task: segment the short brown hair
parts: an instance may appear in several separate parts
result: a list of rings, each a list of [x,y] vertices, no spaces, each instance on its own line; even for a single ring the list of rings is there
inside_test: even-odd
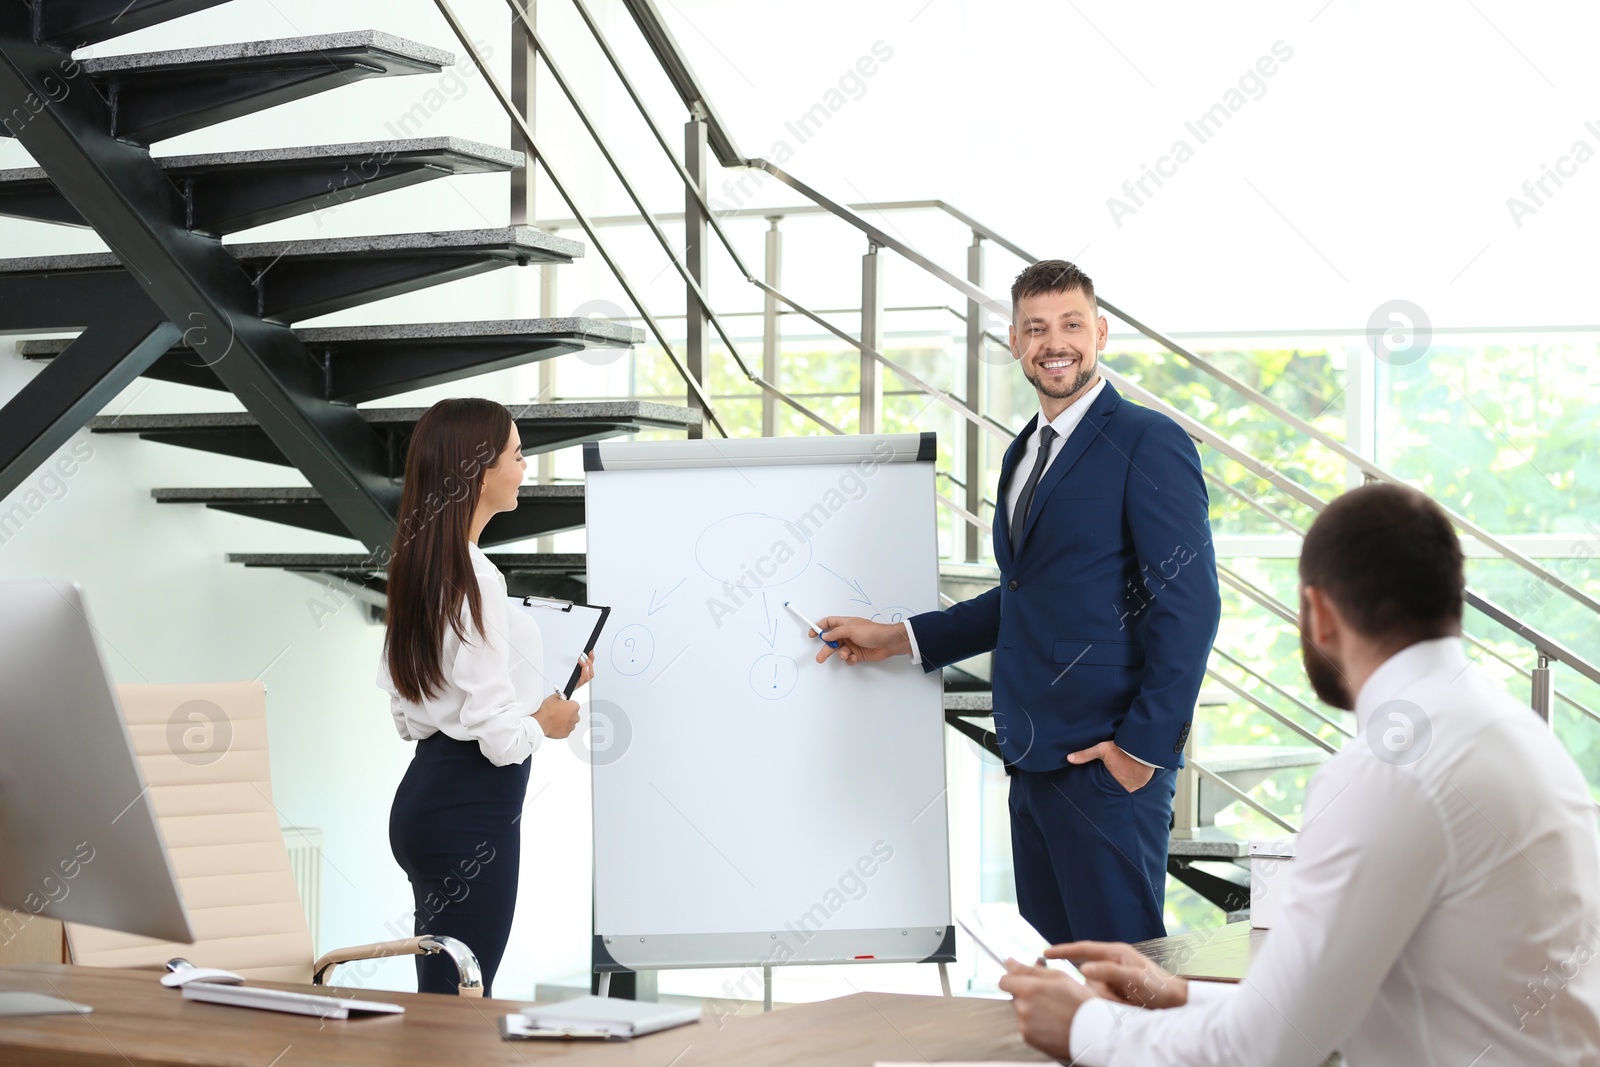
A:
[[[1400,484],[1374,483],[1347,492],[1328,504],[1305,535],[1299,562],[1301,584],[1320,589],[1359,633],[1387,645],[1402,646],[1459,633],[1465,584],[1463,554],[1454,527],[1442,508],[1420,491]]]
[[[1025,297],[1082,290],[1093,309],[1098,310],[1092,280],[1071,262],[1056,259],[1036,262],[1025,268],[1014,280],[1011,290],[1014,315],[1020,300]]]

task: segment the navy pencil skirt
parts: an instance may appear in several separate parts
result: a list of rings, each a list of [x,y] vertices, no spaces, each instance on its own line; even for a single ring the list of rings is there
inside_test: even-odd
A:
[[[416,935],[447,935],[463,942],[476,954],[482,970],[485,996],[491,996],[493,980],[506,948],[515,908],[520,861],[520,821],[532,760],[509,766],[496,766],[482,754],[476,741],[460,741],[439,732],[417,743],[415,754],[398,788],[391,809],[389,832],[392,854],[412,884]],[[448,955],[438,954],[416,957],[419,992],[456,993],[458,973]]]

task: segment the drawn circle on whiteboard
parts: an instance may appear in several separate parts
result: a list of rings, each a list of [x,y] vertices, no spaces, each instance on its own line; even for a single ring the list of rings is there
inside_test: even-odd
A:
[[[786,656],[769,653],[759,657],[752,666],[749,676],[750,686],[757,695],[768,700],[779,700],[788,696],[794,689],[798,680],[798,666],[794,660]]]
[[[750,512],[727,516],[709,525],[698,538],[695,549],[696,562],[704,573],[721,583],[752,589],[768,588],[791,582],[808,568],[812,560],[812,546],[805,530],[788,520],[762,513]]]
[[[903,622],[919,612],[903,605],[890,605],[875,612],[871,617],[871,621],[882,623],[894,624]]]
[[[654,655],[655,645],[652,633],[642,625],[635,623],[623,627],[614,636],[611,647],[611,668],[619,674],[629,676],[641,674],[649,667]]]

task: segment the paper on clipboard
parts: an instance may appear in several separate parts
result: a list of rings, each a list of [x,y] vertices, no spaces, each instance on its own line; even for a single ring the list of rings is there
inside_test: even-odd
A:
[[[558,688],[569,699],[580,675],[579,657],[592,652],[610,611],[609,607],[574,604],[568,601],[530,596],[508,598],[510,609],[536,625],[541,637],[544,686],[545,693]]]

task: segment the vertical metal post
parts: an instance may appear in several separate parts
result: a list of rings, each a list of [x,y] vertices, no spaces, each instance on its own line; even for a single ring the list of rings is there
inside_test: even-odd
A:
[[[976,300],[968,299],[966,311],[966,403],[975,412],[983,412],[984,363],[982,357],[984,341],[982,307]],[[981,427],[968,420],[965,425],[964,451],[965,459],[965,507],[972,515],[981,516],[986,473],[983,465],[984,434]],[[984,282],[982,237],[974,231],[967,255],[967,280],[980,290]],[[963,523],[966,532],[964,558],[966,562],[977,563],[980,559],[982,531],[970,523]]]
[[[685,188],[685,267],[703,292],[708,292],[708,221],[698,199],[690,189]],[[706,311],[692,287],[686,287],[686,338],[685,367],[690,376],[705,387],[706,381],[705,367],[710,326]],[[706,185],[708,149],[708,128],[704,119],[694,118],[685,125],[685,169],[698,187],[703,190]],[[688,406],[698,410],[702,405],[691,389],[688,394]],[[692,426],[687,435],[692,438],[703,437],[703,428]]]
[[[557,309],[559,272],[556,265],[547,263],[536,267],[540,280],[539,317],[552,319],[560,314]],[[534,400],[538,403],[550,403],[554,398],[556,387],[556,375],[557,365],[554,359],[547,358],[538,362],[538,393]],[[547,450],[539,453],[536,459],[536,480],[538,484],[551,484],[554,480],[555,453]],[[540,553],[554,552],[554,535],[545,534],[536,539],[536,551]]]
[[[1197,836],[1200,822],[1200,777],[1193,767],[1195,730],[1191,728],[1184,749],[1185,765],[1178,770],[1176,777],[1176,790],[1173,802],[1173,837],[1179,839],[1192,839]]]
[[[771,293],[765,291],[763,307],[763,377],[774,386],[779,386],[779,364],[780,320],[778,299]],[[782,216],[768,216],[770,227],[766,234],[764,277],[766,284],[774,288],[781,288],[782,236],[780,228]],[[777,436],[777,399],[773,394],[764,390],[762,396],[762,437]]]
[[[863,349],[860,355],[860,399],[858,432],[862,434],[879,433],[882,421],[882,379],[878,362],[866,349],[882,352],[882,320],[883,316],[882,265],[878,244],[869,240],[869,248],[862,261],[862,297],[860,339]]]
[[[1532,683],[1531,704],[1534,711],[1549,725],[1553,726],[1553,687],[1552,676],[1548,657],[1542,653],[1538,657],[1538,665],[1532,672]]]
[[[1372,352],[1363,344],[1354,344],[1347,349],[1346,390],[1344,400],[1346,407],[1347,439],[1350,448],[1368,461],[1376,461],[1377,430],[1378,362]],[[1366,483],[1365,473],[1353,464],[1346,464],[1346,488],[1357,488]]]
[[[947,997],[953,996],[948,970],[947,963],[942,961],[937,964],[939,973],[942,996]]]
[[[512,18],[511,23],[511,99],[526,121],[530,130],[535,130],[535,86],[537,53],[530,36],[525,32],[520,19]],[[526,157],[524,167],[511,171],[510,212],[509,221],[512,226],[532,224],[536,218],[534,200],[535,172],[533,150],[522,141],[522,135],[516,124],[512,122],[511,147],[523,149]],[[536,0],[517,0],[527,14],[529,23],[535,25]]]
[[[763,1012],[770,1012],[773,1008],[773,973],[771,965],[763,965]]]

